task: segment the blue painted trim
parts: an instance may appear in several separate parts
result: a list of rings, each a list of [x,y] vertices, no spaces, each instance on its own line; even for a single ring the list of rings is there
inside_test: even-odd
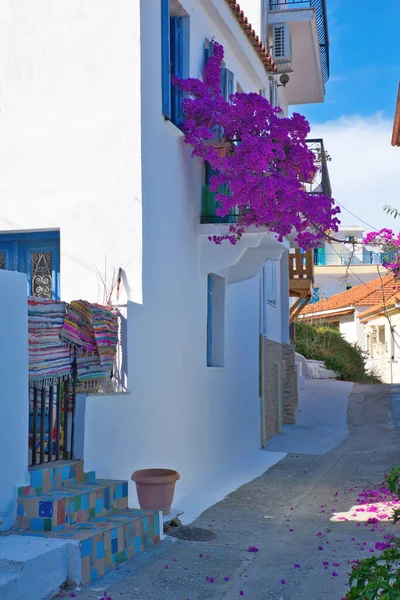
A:
[[[170,54],[170,4],[169,0],[161,0],[161,34],[162,56],[162,111],[165,118],[171,119],[171,93],[170,70],[171,57]]]
[[[207,364],[208,367],[212,366],[212,276],[208,274],[207,279],[207,348],[206,352]]]
[[[60,230],[55,230],[53,231],[42,231],[24,232],[4,233],[0,233],[0,244],[4,241],[11,241],[13,242],[18,241],[41,240],[55,239],[60,240]]]
[[[172,17],[171,22],[171,73],[179,78],[183,78],[183,17]],[[174,124],[179,127],[181,125],[183,117],[182,112],[183,91],[173,85],[171,87],[171,119]]]
[[[46,231],[42,232],[36,231],[34,232],[27,232],[0,234],[0,252],[4,251],[6,254],[6,264],[7,270],[18,271],[27,275],[27,292],[29,296],[32,291],[31,287],[32,283],[31,278],[31,252],[51,252],[52,256],[52,295],[53,299],[60,299],[60,231]]]

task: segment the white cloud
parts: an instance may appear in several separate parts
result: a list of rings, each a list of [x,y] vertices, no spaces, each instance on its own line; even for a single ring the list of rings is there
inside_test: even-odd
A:
[[[400,148],[395,148],[390,145],[393,122],[378,113],[370,117],[353,116],[343,117],[335,121],[312,125],[310,138],[324,138],[324,147],[333,160],[328,165],[334,198],[354,213],[376,228],[388,227],[400,230],[400,219],[395,220],[383,212],[383,206],[387,204],[400,209]],[[341,221],[343,225],[364,225],[342,208]]]

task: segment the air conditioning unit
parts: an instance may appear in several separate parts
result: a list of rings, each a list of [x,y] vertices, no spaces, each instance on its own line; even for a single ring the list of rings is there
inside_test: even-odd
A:
[[[290,64],[292,58],[291,43],[291,37],[290,30],[289,26],[283,23],[278,24],[274,24],[272,27],[272,32],[273,58],[277,65],[285,65]]]

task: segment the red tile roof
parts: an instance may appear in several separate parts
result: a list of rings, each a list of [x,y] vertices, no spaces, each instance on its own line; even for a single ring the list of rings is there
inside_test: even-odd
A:
[[[366,310],[362,312],[358,315],[361,322],[365,322],[370,318],[375,318],[381,314],[385,314],[387,310],[393,308],[396,304],[400,302],[400,294],[397,293],[389,299],[383,303],[382,301],[377,305],[373,306]]]
[[[366,283],[361,284],[350,289],[313,304],[308,304],[302,311],[301,316],[326,311],[331,311],[337,309],[363,305],[367,306],[372,305],[381,304],[383,295],[384,295],[385,301],[399,291],[399,285],[394,283],[394,279],[392,275],[386,275],[377,278]]]
[[[269,53],[252,27],[240,6],[235,0],[225,0],[231,9],[237,20],[262,61],[267,72],[275,72],[277,69]]]

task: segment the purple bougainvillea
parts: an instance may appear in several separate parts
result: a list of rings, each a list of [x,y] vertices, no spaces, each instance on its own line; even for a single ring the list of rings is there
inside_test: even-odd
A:
[[[229,193],[217,193],[216,199],[219,204],[217,215],[224,217],[234,208],[241,216],[239,222],[230,226],[229,235],[213,236],[212,240],[219,245],[225,238],[235,244],[248,226],[266,227],[281,239],[295,231],[297,241],[303,248],[315,246],[324,237],[327,230],[337,231],[339,222],[337,215],[340,211],[331,198],[320,193],[311,195],[305,191],[303,182],[308,180],[317,170],[314,153],[307,147],[306,138],[311,128],[304,117],[296,113],[290,118],[283,117],[281,109],[272,107],[266,98],[257,93],[236,93],[231,95],[228,101],[222,96],[220,88],[220,75],[224,52],[221,45],[213,40],[211,53],[204,70],[203,79],[183,79],[173,78],[173,83],[189,95],[183,101],[184,122],[181,127],[185,135],[184,141],[193,147],[192,155],[209,162],[214,172],[210,181],[211,191],[217,192],[224,186],[229,185]]]

